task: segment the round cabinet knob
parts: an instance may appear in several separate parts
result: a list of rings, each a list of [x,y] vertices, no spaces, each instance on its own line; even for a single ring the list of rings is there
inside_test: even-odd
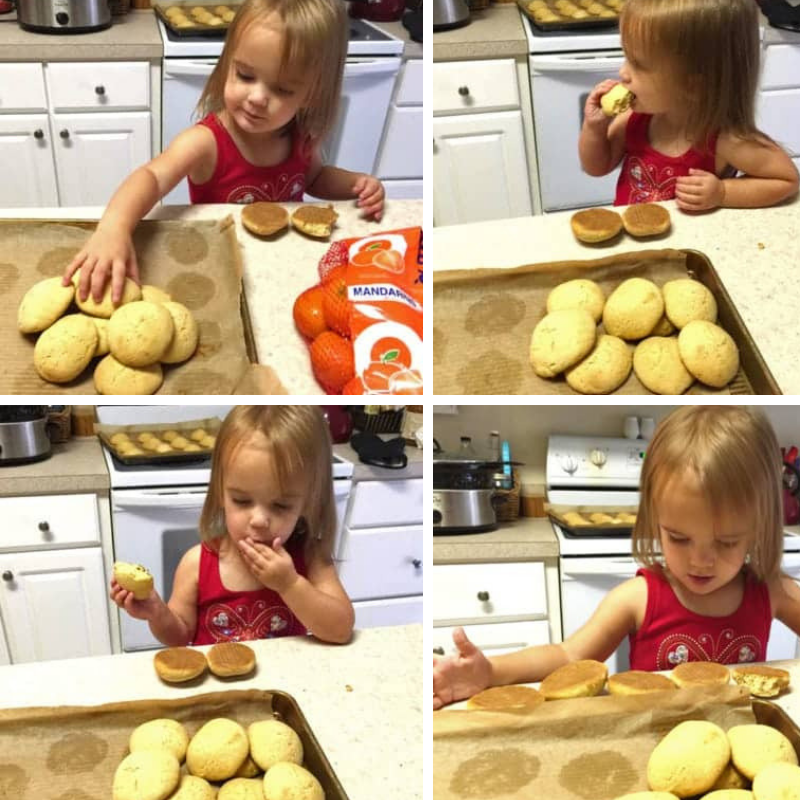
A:
[[[577,469],[578,465],[575,459],[570,456],[565,456],[560,459],[560,464],[563,470],[569,474],[573,474]]]
[[[13,573],[9,570],[7,570],[2,573],[2,577],[4,581],[9,582],[13,581],[14,579]]]
[[[470,93],[468,86],[465,85],[458,88],[458,92],[460,96],[465,97],[469,95]]]
[[[33,133],[34,138],[38,140],[42,139],[44,135],[43,131],[40,129],[36,129]]]
[[[420,569],[422,566],[422,561],[419,559],[414,558],[416,559],[412,559],[412,564],[415,569]]]
[[[490,598],[490,596],[489,592],[485,591],[478,591],[477,596],[478,600],[482,602],[488,602]]]
[[[99,96],[103,96],[105,93],[105,89],[103,85],[99,85],[94,88],[95,93]]]
[[[69,139],[70,135],[68,129],[64,129],[60,131],[60,137],[65,140]]]
[[[598,467],[602,466],[606,463],[607,457],[605,452],[598,449],[593,449],[590,454],[590,460],[592,464]]]
[[[433,649],[434,654],[440,655],[442,656],[446,653],[443,647],[439,646],[434,648]]]
[[[45,533],[50,531],[50,527],[48,522],[47,521],[43,521],[38,524],[38,528],[40,531]]]

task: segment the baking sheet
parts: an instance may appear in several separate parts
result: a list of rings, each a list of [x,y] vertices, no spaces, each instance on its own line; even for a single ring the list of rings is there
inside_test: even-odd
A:
[[[720,391],[695,382],[686,394],[776,394],[780,391],[710,261],[700,252],[686,250],[662,249],[624,253],[597,259],[536,264],[507,269],[477,269],[434,272],[434,317],[433,332],[434,394],[577,394],[562,376],[552,379],[537,377],[529,362],[530,339],[534,328],[546,313],[546,298],[553,287],[572,278],[588,278],[598,282],[607,297],[623,280],[636,276],[647,278],[660,286],[671,279],[692,277],[706,284],[715,296],[719,310],[719,322],[733,338],[740,350],[740,369],[730,384]],[[632,372],[628,379],[614,394],[651,394]]]
[[[531,0],[517,0],[518,5],[525,15],[529,17],[535,26],[544,31],[548,31],[601,28],[617,27],[619,11],[610,6],[603,0],[595,1],[606,10],[614,11],[615,17],[599,17],[592,13],[587,19],[576,19],[563,15],[555,5],[555,0],[545,0],[549,10],[560,18],[555,22],[540,22],[534,16],[533,11],[529,8]],[[578,0],[573,0],[573,5],[579,5]]]
[[[182,721],[191,737],[205,722],[216,717],[228,717],[245,726],[255,721],[275,717],[289,724],[298,734],[304,746],[304,766],[314,774],[322,785],[327,800],[347,800],[347,796],[294,698],[280,691],[239,690],[206,694],[171,700],[141,700],[86,707],[55,707],[0,710],[0,797],[21,800],[109,800],[115,770],[128,751],[128,738],[135,727],[151,719],[166,717]]]
[[[633,528],[632,523],[622,523],[610,525],[600,525],[589,522],[591,524],[574,526],[566,520],[564,515],[570,512],[575,512],[579,513],[588,520],[589,515],[593,513],[604,513],[612,515],[622,512],[634,515],[638,514],[638,506],[605,506],[601,507],[586,505],[565,505],[545,503],[545,512],[566,534],[577,538],[589,536],[606,537],[631,537]]]
[[[210,12],[215,13],[214,9],[220,6],[226,6],[236,13],[242,4],[238,2],[225,2],[225,0],[197,0],[193,2],[156,2],[151,5],[158,16],[175,36],[182,37],[193,37],[200,36],[212,38],[224,38],[230,24],[223,21],[223,25],[211,26],[196,20],[190,14],[191,9],[198,7],[208,8]],[[185,27],[177,27],[173,25],[170,19],[166,14],[166,10],[172,7],[182,8],[192,25]]]

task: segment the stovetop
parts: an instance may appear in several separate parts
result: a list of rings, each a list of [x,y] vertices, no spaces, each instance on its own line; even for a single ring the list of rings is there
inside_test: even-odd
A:
[[[605,50],[620,50],[621,46],[619,31],[617,26],[609,27],[543,31],[536,26],[529,17],[520,11],[528,43],[528,53],[535,54],[577,52]]]

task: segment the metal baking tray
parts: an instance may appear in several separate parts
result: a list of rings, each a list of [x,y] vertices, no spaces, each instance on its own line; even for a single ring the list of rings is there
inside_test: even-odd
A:
[[[574,538],[601,537],[631,538],[633,527],[632,523],[622,523],[611,525],[605,524],[573,525],[566,520],[564,515],[571,512],[577,512],[587,519],[591,513],[605,513],[610,515],[622,512],[634,515],[638,513],[638,506],[612,506],[604,507],[577,505],[573,506],[555,505],[545,503],[545,510],[549,518],[560,527],[566,536]]]
[[[202,447],[200,451],[160,453],[149,451],[142,454],[126,455],[120,452],[116,445],[110,441],[115,433],[127,433],[133,440],[140,434],[149,432],[160,439],[163,432],[173,430],[191,441],[190,434],[198,428],[203,428],[209,434],[216,437],[221,423],[219,419],[215,417],[205,419],[172,423],[161,423],[130,425],[113,425],[101,424],[95,425],[95,430],[102,444],[117,460],[126,465],[158,465],[162,464],[194,462],[210,459],[214,447]]]
[[[776,729],[790,740],[799,758],[800,758],[800,728],[781,707],[765,699],[751,697],[752,707],[757,723],[768,725]]]
[[[618,26],[618,10],[608,6],[604,0],[594,0],[605,9],[614,12],[615,17],[599,17],[593,14],[586,18],[580,19],[575,19],[563,15],[555,5],[556,0],[543,0],[547,5],[548,10],[557,15],[559,19],[552,22],[541,22],[536,19],[533,12],[529,7],[532,0],[517,0],[518,5],[522,11],[531,21],[534,26],[543,31],[564,31],[601,28],[613,28]],[[579,0],[572,0],[573,4],[580,7]]]
[[[236,13],[242,3],[237,2],[227,2],[223,0],[199,0],[195,2],[155,2],[152,6],[158,16],[172,33],[179,37],[190,37],[201,36],[218,38],[226,33],[230,24],[223,21],[222,25],[212,26],[195,20],[189,12],[196,7],[206,7],[212,11],[219,6],[225,6]],[[176,7],[186,9],[186,15],[193,24],[185,27],[176,27],[166,13],[167,9]]]

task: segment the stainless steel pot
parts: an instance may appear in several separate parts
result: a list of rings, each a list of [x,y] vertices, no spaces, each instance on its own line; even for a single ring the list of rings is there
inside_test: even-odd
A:
[[[494,530],[497,526],[495,505],[500,499],[493,489],[449,489],[438,490],[433,491],[433,535],[445,535],[464,533],[478,533]]]
[[[18,21],[22,29],[43,33],[66,34],[96,31],[111,27],[111,13],[108,0],[18,0]]]
[[[14,465],[33,462],[48,458],[51,453],[51,444],[47,434],[47,408],[43,406],[0,406],[0,465]]]

